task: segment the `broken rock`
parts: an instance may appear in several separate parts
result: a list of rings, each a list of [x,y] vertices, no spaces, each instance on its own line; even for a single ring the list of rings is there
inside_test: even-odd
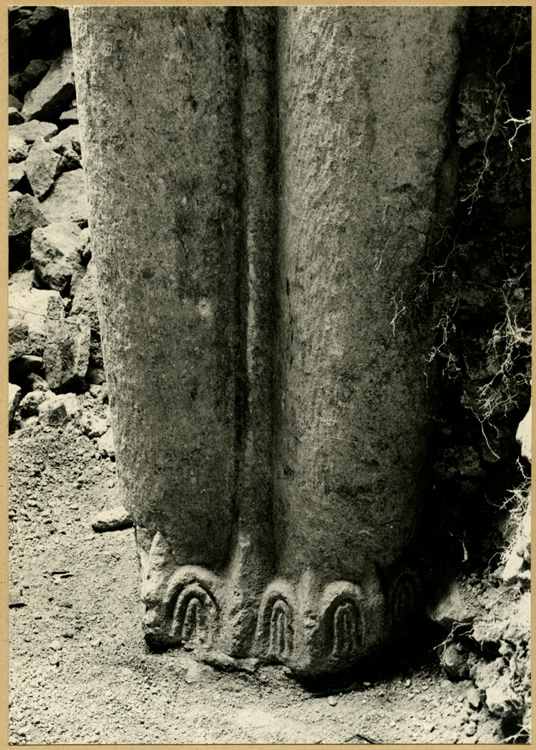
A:
[[[96,438],[100,437],[106,433],[109,427],[108,423],[105,419],[86,413],[82,418],[80,422],[80,426],[83,432],[90,438]]]
[[[72,108],[67,110],[61,114],[59,120],[61,124],[78,124],[79,120],[78,119],[78,113],[77,108]]]
[[[38,119],[45,120],[49,118],[53,119],[58,116],[65,107],[72,99],[75,94],[73,59],[72,49],[68,48],[52,64],[50,68],[39,84],[26,95],[22,112],[26,119]]]
[[[39,406],[48,399],[54,397],[54,393],[51,391],[36,390],[28,393],[23,397],[19,404],[21,416],[25,418],[39,414]]]
[[[39,228],[34,231],[31,238],[31,256],[37,276],[51,289],[61,292],[65,290],[72,276],[73,268],[77,261],[76,249],[80,232],[78,225],[72,222],[50,224],[44,228]]]
[[[11,421],[19,404],[21,397],[21,388],[17,385],[9,383],[8,394],[9,401],[8,414],[9,421]]]
[[[49,223],[63,222],[67,221],[76,223],[81,227],[87,226],[88,218],[88,207],[86,197],[83,172],[82,168],[64,172],[56,181],[50,193],[41,204]]]
[[[94,262],[90,261],[84,274],[77,282],[72,304],[71,313],[72,316],[83,314],[87,315],[90,321],[92,330],[99,333],[99,325],[96,296],[96,271]]]
[[[50,143],[52,149],[59,154],[64,157],[66,169],[72,170],[81,167],[81,154],[79,128],[78,124],[72,124],[53,138]]]
[[[52,186],[56,177],[59,172],[62,159],[60,155],[51,149],[42,137],[38,137],[35,141],[24,164],[24,169],[32,189],[34,195],[39,199],[43,198],[48,192]]]
[[[24,118],[16,107],[10,106],[8,110],[8,125],[16,125],[20,124],[24,122]]]
[[[20,77],[21,86],[27,91],[30,89],[35,88],[47,72],[49,68],[48,64],[42,60],[38,59],[35,59],[30,61],[30,62],[21,74]]]
[[[129,527],[133,525],[133,519],[127,510],[121,504],[111,509],[100,511],[95,517],[92,522],[92,526],[95,531],[109,531]]]
[[[109,456],[111,458],[115,457],[115,451],[114,440],[113,435],[111,427],[108,431],[97,440],[97,448],[101,454],[105,457]]]
[[[33,289],[18,291],[9,287],[9,361],[24,355],[41,356],[44,351],[47,333],[47,320],[49,301],[54,298],[63,306],[59,293],[55,291]]]
[[[87,371],[89,359],[90,331],[90,323],[86,316],[80,315],[73,319],[64,319],[63,304],[52,300],[48,309],[47,326],[47,338],[43,358],[47,382],[53,390],[72,388],[84,388],[86,384],[84,378]]]
[[[49,141],[51,137],[55,135],[58,131],[58,126],[50,122],[40,121],[31,121],[15,126],[9,126],[9,138],[17,136],[21,138],[27,143],[33,143],[39,136],[43,137],[45,141]]]
[[[46,400],[39,405],[38,410],[41,421],[52,426],[60,426],[72,420],[76,421],[82,415],[82,409],[75,394],[70,393],[68,394],[56,395]]]
[[[42,211],[39,203],[35,197],[27,194],[22,194],[12,191],[9,195],[9,236],[19,238],[28,235],[28,243],[30,239],[30,233],[36,228],[43,227],[50,223]]]
[[[28,144],[26,142],[23,138],[17,135],[12,135],[10,132],[9,136],[8,147],[8,155],[10,163],[17,163],[25,160],[28,154],[29,150]]]
[[[17,163],[14,162],[9,164],[8,179],[8,186],[9,192],[18,186],[18,185],[25,176],[25,169],[22,163],[19,162]]]

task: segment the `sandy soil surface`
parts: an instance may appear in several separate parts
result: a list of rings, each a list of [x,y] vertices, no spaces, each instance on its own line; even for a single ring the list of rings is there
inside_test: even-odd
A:
[[[100,456],[95,444],[73,424],[58,428],[43,426],[30,418],[11,435],[10,460],[10,698],[10,744],[127,743],[477,743],[502,741],[496,722],[477,702],[472,681],[451,682],[440,670],[437,631],[418,634],[413,644],[395,647],[366,662],[337,682],[305,686],[297,682],[286,668],[260,665],[254,673],[220,671],[197,661],[185,649],[158,653],[149,651],[142,634],[137,563],[133,529],[101,533],[92,531],[91,518],[109,501],[115,485],[115,462]]]

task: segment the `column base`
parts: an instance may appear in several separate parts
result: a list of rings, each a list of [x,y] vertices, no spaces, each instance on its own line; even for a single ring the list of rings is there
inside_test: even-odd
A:
[[[268,584],[258,602],[257,623],[254,633],[244,638],[238,633],[235,640],[242,659],[235,659],[225,646],[229,641],[229,624],[224,622],[222,615],[231,609],[231,576],[217,575],[203,567],[192,565],[176,567],[169,543],[158,531],[153,537],[148,554],[139,545],[142,580],[141,593],[146,608],[143,623],[146,641],[155,648],[182,647],[193,651],[204,661],[215,661],[230,669],[241,669],[241,663],[253,664],[252,658],[261,662],[287,665],[297,676],[307,678],[323,674],[335,674],[351,667],[385,643],[394,640],[410,630],[419,615],[421,597],[419,576],[410,566],[398,567],[396,573],[377,572],[373,565],[359,583],[339,579],[326,584],[319,583],[312,568],[305,570],[297,582],[278,578]],[[137,528],[138,541],[145,532]]]

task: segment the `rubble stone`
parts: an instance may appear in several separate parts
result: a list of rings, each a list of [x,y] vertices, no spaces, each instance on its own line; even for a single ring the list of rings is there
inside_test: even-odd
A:
[[[20,136],[9,133],[8,150],[8,154],[9,162],[20,162],[27,158],[29,150],[28,143]]]
[[[115,449],[113,433],[111,427],[108,431],[97,440],[97,448],[101,454],[105,457],[109,456],[111,458],[115,457]]]
[[[35,88],[47,72],[49,69],[49,65],[41,59],[32,59],[20,76],[21,85],[26,91],[30,89]]]
[[[9,127],[9,137],[13,136],[17,136],[23,139],[28,143],[33,143],[38,137],[42,136],[46,142],[58,132],[58,126],[52,123],[43,121],[30,121],[19,125]]]
[[[121,504],[115,507],[107,510],[100,511],[94,518],[92,522],[92,526],[94,530],[99,532],[108,531],[126,528],[132,526],[134,522],[132,517],[128,511]]]
[[[22,111],[26,119],[40,119],[45,120],[49,118],[53,119],[61,113],[67,103],[72,100],[75,90],[72,49],[67,49],[54,61],[46,74],[39,84],[26,95]]]
[[[86,413],[82,418],[80,422],[80,426],[83,432],[90,438],[98,438],[105,434],[109,428],[108,422],[104,419],[89,413]]]
[[[26,418],[32,416],[38,415],[39,411],[39,405],[48,399],[52,398],[55,394],[51,391],[35,390],[27,393],[22,399],[19,406],[21,415]]]
[[[8,111],[8,125],[17,125],[21,124],[25,121],[24,118],[20,112],[16,107],[9,106]]]
[[[55,395],[42,402],[38,407],[39,415],[41,421],[52,426],[60,426],[72,420],[77,421],[80,417],[82,413],[82,409],[74,393]]]
[[[73,124],[63,130],[50,141],[51,148],[64,158],[66,169],[76,169],[81,167],[80,144],[79,124]]]
[[[22,109],[22,103],[17,97],[12,94],[9,94],[8,99],[8,105],[10,108],[13,107],[19,111]]]
[[[9,344],[10,348],[10,361],[23,355],[42,356],[46,340],[46,325],[49,303],[51,299],[55,299],[63,306],[59,293],[55,291],[32,289],[25,291],[20,291],[9,289],[9,308],[10,330]]]
[[[89,317],[91,324],[92,330],[98,332],[99,330],[99,324],[96,295],[96,268],[94,262],[90,260],[85,273],[78,281],[74,295],[71,310],[71,315],[85,314]]]
[[[51,289],[61,292],[65,290],[69,282],[78,257],[76,251],[80,231],[78,225],[69,221],[64,223],[53,223],[43,228],[36,229],[33,233],[31,239],[31,256],[37,276]]]
[[[60,123],[67,124],[78,124],[79,120],[78,119],[78,113],[77,108],[72,108],[67,110],[61,114],[59,119]]]
[[[41,205],[50,223],[70,221],[77,223],[81,227],[86,227],[88,220],[88,207],[86,197],[83,172],[82,168],[62,173],[57,179],[50,193],[45,199]]]
[[[52,299],[48,309],[47,326],[47,337],[43,357],[46,379],[52,390],[64,389],[69,387],[75,389],[84,388],[85,384],[84,377],[87,371],[89,359],[90,331],[90,323],[86,316],[80,315],[72,319],[65,319],[62,304]]]
[[[9,383],[8,394],[9,402],[8,411],[8,415],[9,421],[11,421],[19,404],[21,397],[21,388],[17,385]]]
[[[22,194],[12,191],[9,196],[10,201],[9,234],[10,237],[23,235],[37,228],[43,227],[50,223],[43,212],[37,199],[33,196],[26,194]]]
[[[9,164],[8,179],[8,187],[9,191],[10,191],[17,187],[21,181],[25,176],[25,168],[21,162],[14,162]]]
[[[34,194],[39,200],[47,194],[54,183],[59,171],[62,160],[61,156],[53,150],[45,141],[43,137],[39,137],[34,141],[24,165],[24,169]]]

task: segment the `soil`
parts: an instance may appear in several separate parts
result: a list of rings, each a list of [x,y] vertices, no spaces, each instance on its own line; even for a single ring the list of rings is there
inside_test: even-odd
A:
[[[223,671],[198,661],[187,650],[150,651],[142,636],[137,559],[133,528],[96,534],[90,525],[97,511],[114,500],[116,462],[102,457],[95,445],[73,422],[60,427],[44,426],[33,417],[17,424],[10,441],[10,593],[10,744],[201,743],[476,743],[505,741],[497,722],[481,704],[471,680],[449,681],[440,665],[438,645],[446,633],[426,626],[409,642],[395,646],[334,681],[308,685],[300,684],[285,667],[259,665],[253,673]],[[87,411],[102,415],[105,408],[88,393],[78,397]]]

